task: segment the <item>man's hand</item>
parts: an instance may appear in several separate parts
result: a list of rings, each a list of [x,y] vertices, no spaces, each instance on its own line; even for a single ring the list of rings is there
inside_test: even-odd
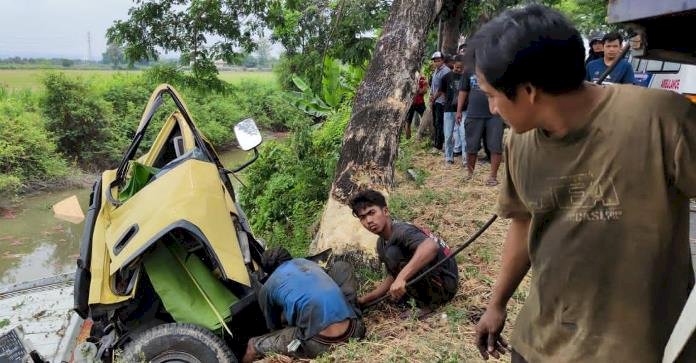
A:
[[[406,292],[406,282],[404,279],[397,277],[391,285],[389,290],[389,294],[393,300],[397,300],[401,298]]]
[[[476,333],[476,344],[483,358],[487,360],[491,356],[499,360],[501,354],[505,354],[506,348],[508,348],[507,344],[500,334],[505,324],[506,312],[504,308],[498,308],[489,306],[479,321],[475,329]]]
[[[367,302],[367,298],[366,300],[365,296],[361,296],[357,298],[356,302],[358,306],[362,308]]]
[[[461,122],[462,117],[462,113],[461,111],[457,111],[456,114],[456,120],[455,122],[458,126]]]

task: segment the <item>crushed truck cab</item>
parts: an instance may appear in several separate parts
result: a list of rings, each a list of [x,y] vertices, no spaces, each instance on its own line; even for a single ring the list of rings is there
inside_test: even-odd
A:
[[[191,341],[170,359],[188,355],[202,361],[210,357],[225,361],[235,361],[235,346],[245,344],[245,337],[265,332],[265,325],[256,303],[256,291],[263,276],[259,268],[263,245],[254,238],[241,207],[236,202],[229,175],[232,171],[225,169],[208,140],[200,133],[182,99],[172,86],[163,83],[152,93],[131,143],[117,169],[104,171],[94,184],[86,217],[75,281],[75,310],[84,318],[91,318],[95,323],[91,333],[99,348],[97,359],[105,359],[116,350],[123,350],[127,356],[166,361],[171,353],[158,351],[159,340],[145,339],[151,333],[176,342],[183,333]],[[262,140],[253,120],[245,120],[234,129],[244,150],[254,149],[255,158],[235,170],[239,171],[259,156],[255,148]],[[166,119],[148,149],[142,146],[148,128],[154,126],[153,117],[166,100],[172,100],[176,108]]]

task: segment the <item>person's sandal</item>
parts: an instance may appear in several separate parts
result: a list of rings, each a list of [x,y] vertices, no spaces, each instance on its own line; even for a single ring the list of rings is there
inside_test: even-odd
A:
[[[486,186],[493,187],[498,185],[500,183],[495,179],[489,178],[486,183]]]

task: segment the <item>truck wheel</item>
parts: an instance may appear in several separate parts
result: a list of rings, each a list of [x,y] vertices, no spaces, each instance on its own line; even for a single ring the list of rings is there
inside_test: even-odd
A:
[[[134,337],[133,341],[125,345],[122,357],[124,362],[181,363],[206,363],[210,362],[231,363],[238,363],[231,350],[224,341],[207,329],[191,324],[170,323],[157,326],[143,332]]]

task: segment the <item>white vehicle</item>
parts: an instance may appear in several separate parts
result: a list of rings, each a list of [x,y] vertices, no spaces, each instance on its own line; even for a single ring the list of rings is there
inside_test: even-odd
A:
[[[632,57],[631,62],[635,74],[636,84],[646,87],[660,89],[671,90],[683,94],[696,103],[696,65],[676,63],[658,60],[651,60]]]

